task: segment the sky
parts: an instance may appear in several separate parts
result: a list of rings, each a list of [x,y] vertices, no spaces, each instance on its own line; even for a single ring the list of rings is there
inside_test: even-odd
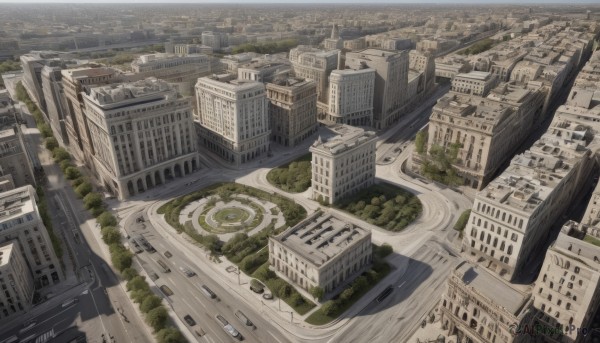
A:
[[[196,3],[200,4],[207,3],[235,3],[239,4],[272,3],[282,4],[287,3],[317,3],[321,4],[326,3],[339,4],[348,3],[357,4],[380,3],[393,4],[418,3],[461,4],[524,4],[568,4],[598,4],[599,0],[502,0],[171,0],[173,1],[165,0],[0,0],[0,4],[7,3],[108,3]]]

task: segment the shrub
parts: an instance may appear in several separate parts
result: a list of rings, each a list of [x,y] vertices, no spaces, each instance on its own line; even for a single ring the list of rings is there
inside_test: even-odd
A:
[[[119,248],[111,250],[111,260],[114,266],[120,271],[122,271],[127,268],[131,267],[133,255],[130,251],[125,249],[122,245],[118,244],[112,244],[111,246],[119,246]]]
[[[329,300],[324,304],[322,305],[321,310],[325,315],[330,316],[335,314],[338,309],[338,305],[335,301],[331,300]]]
[[[277,292],[278,297],[282,298],[286,298],[290,296],[292,293],[292,287],[288,284],[284,282],[284,284],[280,286]]]
[[[137,275],[127,282],[126,287],[127,290],[130,291],[145,290],[149,290],[149,286],[144,277],[139,275]]]
[[[134,268],[129,267],[129,268],[124,269],[121,274],[125,280],[129,281],[135,277],[139,275],[137,270]]]
[[[157,306],[161,306],[162,301],[161,298],[160,298],[155,295],[150,295],[143,300],[140,305],[140,309],[143,313],[147,313],[153,309],[159,307]]]
[[[45,139],[45,143],[44,144],[46,149],[50,151],[52,151],[56,148],[59,147],[59,144],[55,137],[49,137]]]
[[[89,182],[85,181],[78,185],[77,188],[75,190],[76,194],[81,198],[83,198],[92,192],[92,186]]]
[[[304,299],[302,297],[298,292],[294,292],[294,293],[290,295],[289,302],[294,306],[298,306],[303,304],[304,303]]]
[[[309,292],[315,299],[320,300],[321,300],[324,295],[324,289],[318,286],[311,286],[309,290]]]
[[[80,177],[71,181],[71,185],[73,186],[74,190],[76,190],[76,188],[85,182],[85,178],[84,177]]]
[[[65,173],[65,177],[69,180],[73,180],[79,178],[81,175],[80,171],[76,168],[72,166],[70,166],[66,168]]]
[[[59,163],[59,165],[60,167],[63,172],[64,173],[69,167],[73,167],[73,166],[70,160],[64,160]]]
[[[118,243],[120,242],[122,237],[120,232],[117,228],[110,226],[106,226],[101,229],[102,238],[105,243],[109,245],[111,244]]]
[[[180,331],[175,328],[171,327],[167,327],[169,328],[164,328],[159,331],[156,335],[158,343],[186,343],[187,341]]]
[[[88,209],[98,208],[103,206],[102,196],[98,193],[89,193],[83,198],[85,208]]]
[[[466,226],[467,225],[471,210],[469,209],[467,210],[465,210],[460,216],[454,226],[454,229],[461,232],[462,234],[462,232]]]
[[[354,291],[352,287],[347,287],[340,295],[340,300],[344,302],[345,302],[349,301],[352,297],[354,293]]]
[[[52,152],[54,160],[58,163],[64,160],[70,160],[71,158],[70,154],[63,148],[59,147],[57,148],[55,148]]]
[[[141,304],[144,300],[145,299],[154,294],[148,289],[139,289],[141,290],[136,290],[131,292],[131,299],[136,303]]]
[[[168,314],[166,310],[163,306],[159,306],[149,311],[146,316],[146,321],[154,330],[154,332],[158,332],[166,326],[168,318]]]
[[[38,128],[42,137],[44,138],[48,138],[53,136],[52,130],[50,126],[48,124],[44,123],[40,125],[39,124]]]

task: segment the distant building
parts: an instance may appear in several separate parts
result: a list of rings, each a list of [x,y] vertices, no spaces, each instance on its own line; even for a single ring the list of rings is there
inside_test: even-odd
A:
[[[452,271],[447,281],[446,291],[443,293],[440,308],[442,328],[448,330],[449,335],[457,335],[460,342],[484,343],[495,342],[527,342],[528,334],[515,335],[515,329],[527,315],[527,309],[531,301],[529,295],[493,275],[483,268],[462,261]]]
[[[600,246],[584,241],[585,236],[591,233],[587,226],[581,225],[570,220],[563,227],[557,238],[547,251],[544,262],[534,286],[533,295],[533,305],[536,311],[532,326],[552,328],[558,327],[565,328],[559,332],[546,330],[540,332],[540,336],[547,342],[581,342],[586,341],[586,335],[580,329],[592,330],[594,316],[600,304]],[[600,236],[596,230],[591,237],[598,240]]]
[[[26,148],[23,135],[19,128],[15,127],[0,131],[0,162],[1,174],[4,175],[10,174],[16,187],[20,187],[28,185],[36,185],[34,170],[32,166],[32,162]]]
[[[378,129],[383,129],[388,127],[394,122],[398,120],[402,114],[402,109],[409,99],[407,99],[406,92],[408,83],[409,57],[408,51],[391,51],[376,49],[368,49],[358,52],[350,52],[346,54],[346,67],[353,69],[360,69],[366,66],[370,68],[375,69],[376,73],[374,93],[374,101],[373,126]]]
[[[524,270],[533,259],[543,255],[546,241],[554,224],[569,207],[564,204],[571,204],[588,181],[596,163],[594,155],[587,146],[594,136],[589,127],[560,120],[554,122],[545,134],[527,151],[514,157],[506,170],[477,194],[465,232],[462,247],[464,254],[473,260],[477,260],[504,278],[511,280],[523,275]]]
[[[175,44],[173,47],[173,52],[178,55],[182,55],[184,56],[196,54],[212,54],[213,48],[209,46],[198,44]]]
[[[238,71],[238,68],[243,66],[252,62],[253,59],[259,56],[259,54],[251,52],[246,53],[241,53],[233,55],[227,55],[222,58],[220,62],[222,66],[223,72],[229,73],[237,75]]]
[[[373,119],[373,104],[375,84],[375,70],[371,68],[363,68],[365,69],[354,70],[348,69],[332,71],[329,77],[329,109],[326,115],[325,120],[329,122],[342,124],[368,126],[372,125]]]
[[[352,51],[362,50],[366,48],[367,47],[366,42],[364,37],[360,37],[360,38],[349,40],[344,41],[343,45],[344,49],[346,49]]]
[[[238,165],[248,162],[260,156],[265,156],[270,149],[269,138],[271,133],[268,112],[268,100],[266,96],[265,87],[262,83],[255,81],[246,81],[238,80],[224,81],[207,77],[199,79],[196,85],[196,91],[199,107],[200,139],[203,145],[216,153],[228,162]]]
[[[324,43],[323,43],[325,50],[342,50],[344,41],[340,38],[339,33],[339,29],[337,24],[333,24],[333,26],[330,38],[324,40]]]
[[[34,188],[29,185],[0,193],[0,213],[4,213],[0,218],[0,241],[17,243],[20,251],[19,255],[24,257],[26,262],[28,275],[20,274],[25,278],[32,278],[35,289],[59,283],[64,278],[60,267],[60,263],[54,251],[51,240],[40,216],[37,204],[37,196]],[[0,305],[0,315],[3,313]],[[4,276],[3,272],[0,284]],[[24,296],[23,300],[29,298]],[[14,262],[21,265],[21,262]],[[19,271],[23,270],[19,267]]]
[[[20,55],[20,60],[23,71],[22,84],[28,92],[32,99],[39,107],[42,112],[46,114],[46,104],[42,89],[42,79],[41,74],[43,67],[52,61],[59,61],[59,53],[51,51],[32,51],[31,53]]]
[[[285,146],[296,146],[312,135],[317,131],[317,108],[316,83],[311,80],[306,80],[294,78],[279,79],[266,84],[267,98],[270,100],[269,105],[269,114],[272,140]]]
[[[459,74],[454,77],[452,81],[452,86],[451,90],[455,92],[481,96],[487,96],[490,90],[498,84],[498,80],[496,76],[488,72],[470,71],[472,72]]]
[[[243,80],[256,81],[264,83],[271,82],[278,76],[282,76],[284,77],[291,73],[292,69],[290,65],[276,62],[272,62],[265,60],[255,60],[237,68],[237,75],[239,80]]]
[[[152,78],[134,82],[92,87],[82,96],[86,109],[85,113],[91,140],[95,142],[93,158],[94,166],[100,182],[109,190],[122,199],[138,194],[174,178],[186,175],[199,168],[197,144],[193,124],[193,116],[190,98],[181,98],[173,87],[164,81]]]
[[[342,199],[374,184],[375,180],[375,165],[376,133],[345,125],[339,125],[332,130],[338,135],[325,141],[320,137],[309,149],[312,154],[312,198],[326,203],[333,204],[338,202]]]
[[[203,31],[201,37],[202,45],[210,47],[215,51],[219,51],[228,46],[228,34],[223,32]]]
[[[332,214],[317,212],[306,219],[275,237],[269,237],[269,264],[279,276],[308,291],[313,287],[320,287],[327,294],[336,293],[370,267],[372,260],[371,231],[345,221]]]
[[[34,287],[33,278],[17,242],[11,241],[0,246],[0,286],[3,290],[0,294],[0,320],[14,315],[23,313],[29,310],[33,301]]]
[[[321,105],[317,104],[322,108],[321,112],[327,112],[328,96],[329,76],[332,71],[338,68],[340,50],[332,50],[326,51],[301,45],[290,50],[289,58],[292,63],[293,69],[297,77],[314,80],[317,85],[317,93],[318,101]]]

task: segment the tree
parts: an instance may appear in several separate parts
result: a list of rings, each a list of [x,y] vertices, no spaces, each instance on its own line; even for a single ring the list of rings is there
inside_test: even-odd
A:
[[[59,147],[57,148],[56,148],[52,151],[54,160],[58,163],[64,160],[70,160],[71,158],[70,154],[63,148]]]
[[[336,302],[332,300],[330,300],[325,303],[325,304],[322,305],[321,310],[326,316],[330,316],[335,314],[338,309],[338,306]]]
[[[42,137],[44,138],[48,138],[53,136],[52,130],[50,126],[48,124],[44,123],[40,125],[39,124],[38,128]]]
[[[393,249],[389,244],[385,243],[378,248],[378,256],[382,258],[387,256],[393,252]]]
[[[76,194],[81,198],[85,197],[86,196],[91,192],[92,192],[92,186],[89,182],[85,181],[84,182],[77,186],[77,187],[75,190]]]
[[[309,289],[309,293],[317,300],[321,300],[324,295],[324,289],[318,286],[311,286]]]
[[[79,177],[79,178],[72,180],[71,183],[74,189],[80,185],[85,182],[85,178],[83,177]]]
[[[155,295],[152,295],[147,297],[142,301],[140,305],[140,309],[143,313],[147,313],[153,309],[156,308],[161,305],[162,301],[159,297]]]
[[[111,244],[118,243],[121,241],[121,235],[120,231],[116,228],[111,226],[106,226],[101,229],[102,238],[105,243],[109,245]]]
[[[102,206],[103,204],[102,200],[102,196],[98,193],[93,192],[86,195],[83,200],[84,201],[84,205],[86,209],[98,208]]]
[[[134,268],[129,267],[131,268],[127,268],[122,271],[122,275],[125,280],[129,281],[135,277],[139,275],[137,270]]]
[[[106,211],[103,212],[103,213],[99,215],[96,219],[98,223],[99,223],[101,227],[114,226],[118,225],[117,224],[117,220],[110,212]]]
[[[460,216],[454,226],[454,229],[462,233],[462,232],[466,226],[467,225],[471,210],[469,209],[467,210],[465,210]]]
[[[369,284],[368,281],[365,276],[359,276],[352,284],[352,288],[353,288],[355,292],[360,292],[367,288]]]
[[[290,285],[286,283],[285,283],[278,289],[277,293],[278,297],[282,298],[286,298],[290,296],[292,292],[292,289]]]
[[[52,151],[56,148],[59,147],[59,144],[55,137],[47,137],[45,141],[45,146],[47,150]]]
[[[148,297],[153,295],[153,293],[149,290],[151,289],[139,289],[141,290],[136,290],[131,292],[131,299],[136,303],[140,304]]]
[[[290,296],[289,301],[291,305],[292,303],[292,306],[298,306],[303,304],[304,302],[304,300],[300,294],[296,292],[295,292]]]
[[[415,141],[415,148],[418,154],[422,155],[426,152],[427,136],[427,132],[425,131],[420,131],[416,134]]]
[[[73,165],[70,160],[64,160],[59,163],[59,165],[60,167],[64,174],[69,167],[73,167]]]
[[[153,328],[155,332],[157,332],[164,328],[167,324],[168,314],[166,310],[163,306],[159,306],[149,311],[146,316],[146,322]]]
[[[187,341],[180,331],[173,327],[167,327],[169,328],[164,328],[159,331],[156,336],[157,340],[158,343],[186,343]]]
[[[340,295],[340,299],[344,302],[345,302],[349,301],[352,297],[354,293],[354,289],[351,287],[347,287]]]
[[[150,289],[148,284],[143,276],[137,275],[127,282],[126,287],[128,291],[133,291]]]
[[[69,167],[65,169],[65,177],[69,180],[73,180],[79,178],[81,175],[80,171],[76,168],[72,166]]]
[[[131,267],[132,263],[133,254],[132,253],[121,246],[121,250],[114,250],[111,254],[111,260],[114,266],[120,271],[124,270],[125,269]]]

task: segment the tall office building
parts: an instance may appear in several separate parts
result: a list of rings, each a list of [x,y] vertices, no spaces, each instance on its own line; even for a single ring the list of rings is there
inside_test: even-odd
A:
[[[20,55],[20,60],[23,72],[22,84],[28,92],[32,99],[39,107],[42,112],[46,114],[46,104],[42,88],[42,78],[41,74],[43,67],[53,61],[60,61],[58,52],[46,51],[32,51],[31,53]]]
[[[264,84],[255,81],[237,80],[224,81],[213,78],[205,77],[199,79],[196,85],[196,92],[199,109],[200,137],[202,144],[219,155],[226,160],[236,165],[242,164],[261,156],[266,156],[270,148],[270,129],[268,111],[268,102]]]
[[[3,290],[0,294],[0,320],[16,314],[20,314],[30,309],[33,298],[34,288],[34,282],[25,260],[17,242],[10,242],[0,245],[0,286]]]
[[[298,77],[314,80],[317,85],[317,96],[323,112],[327,112],[328,94],[329,76],[332,71],[338,68],[339,64],[339,50],[334,50],[326,51],[302,45],[290,50],[289,57],[296,75]]]
[[[406,94],[408,83],[409,61],[409,55],[408,51],[391,51],[376,49],[368,49],[356,52],[350,52],[346,54],[345,66],[354,69],[360,69],[366,66],[376,70],[373,110],[373,126],[378,129],[383,129],[388,127],[402,116],[402,109],[410,99],[407,99]]]
[[[311,80],[306,80],[295,78],[287,78],[285,79],[278,79],[271,83],[266,84],[267,96],[269,100],[269,114],[272,140],[285,146],[296,146],[309,137],[317,131],[317,108],[316,83]]]
[[[215,51],[219,51],[228,46],[229,45],[228,40],[228,35],[227,33],[208,31],[204,31],[201,35],[202,45],[210,47]]]
[[[69,142],[69,151],[78,160],[85,163],[88,167],[92,167],[94,164],[92,157],[94,154],[94,141],[90,140],[88,123],[85,114],[85,106],[81,94],[85,88],[97,85],[108,84],[120,81],[121,77],[117,70],[103,67],[95,68],[84,67],[81,68],[62,70],[62,81],[67,113],[65,116],[65,125]]]
[[[15,126],[14,128],[5,129],[0,131],[0,164],[1,174],[4,175],[11,174],[15,186],[18,187],[29,185],[36,185],[34,170],[32,166],[32,162],[25,144],[23,134],[20,130],[20,128]]]
[[[66,109],[65,106],[65,99],[62,81],[61,67],[44,66],[41,72],[42,82],[42,88],[47,110],[46,113],[48,117],[50,127],[51,127],[55,137],[65,145],[69,143],[65,120]]]
[[[177,177],[186,175],[199,168],[196,138],[193,126],[193,116],[190,98],[181,98],[176,90],[166,82],[152,77],[135,82],[91,87],[83,95],[87,125],[91,140],[95,143],[93,157],[94,167],[101,183],[121,199],[132,196]]]
[[[371,131],[364,131],[363,129],[345,125],[340,125],[333,129],[337,135],[325,141],[320,137],[309,149],[312,154],[312,198],[332,205],[342,199],[374,184],[375,178],[375,164],[376,134]]]
[[[325,120],[330,122],[342,124],[368,126],[372,125],[373,115],[373,105],[375,82],[375,70],[370,68],[366,68],[356,70],[346,69],[332,71],[329,80],[329,109],[326,115]]]
[[[63,278],[63,274],[61,270],[59,261],[53,249],[51,240],[40,216],[37,205],[37,196],[34,188],[29,185],[0,193],[0,213],[4,214],[0,218],[0,242],[12,242],[18,245],[20,251],[26,262],[29,275],[33,278],[35,289],[60,282]]]

